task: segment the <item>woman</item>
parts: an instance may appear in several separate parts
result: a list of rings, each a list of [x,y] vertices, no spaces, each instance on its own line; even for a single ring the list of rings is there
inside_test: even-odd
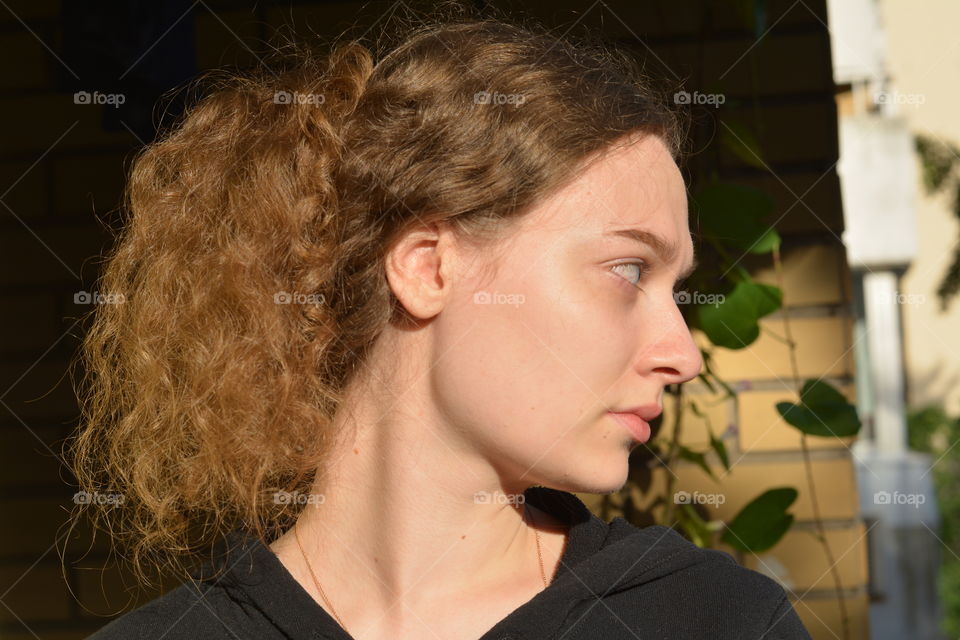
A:
[[[677,118],[622,55],[494,20],[452,19],[414,29],[379,59],[356,42],[338,45],[326,60],[300,52],[293,66],[222,78],[173,131],[145,149],[133,167],[128,192],[129,222],[104,270],[102,289],[125,295],[123,304],[100,306],[83,348],[91,378],[85,424],[76,444],[77,475],[86,491],[123,490],[124,501],[96,515],[127,548],[135,567],[188,568],[188,559],[206,559],[185,584],[104,627],[94,638],[484,638],[809,638],[779,585],[717,551],[701,550],[667,527],[636,528],[620,518],[609,524],[591,514],[572,492],[609,493],[625,484],[630,450],[649,439],[649,422],[660,413],[664,387],[696,377],[702,362],[671,293],[694,266],[684,182],[677,166],[683,136]]]

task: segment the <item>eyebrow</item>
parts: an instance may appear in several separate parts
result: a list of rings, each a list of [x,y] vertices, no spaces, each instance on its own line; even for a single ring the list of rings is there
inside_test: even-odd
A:
[[[669,263],[675,259],[679,250],[676,244],[668,242],[658,235],[642,229],[631,228],[608,231],[603,235],[621,237],[650,246],[662,262]],[[685,280],[696,270],[698,263],[695,255],[690,265],[677,275],[677,282]]]

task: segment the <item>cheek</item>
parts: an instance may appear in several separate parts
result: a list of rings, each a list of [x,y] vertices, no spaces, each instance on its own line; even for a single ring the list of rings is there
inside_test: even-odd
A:
[[[624,325],[631,317],[627,294],[617,288],[617,282],[603,282],[603,278],[570,277],[544,263],[519,278],[503,279],[487,284],[484,290],[492,295],[475,303],[472,296],[445,310],[446,317],[438,324],[436,352],[441,357],[433,372],[438,397],[446,399],[446,410],[455,424],[473,424],[504,444],[508,440],[519,446],[535,446],[546,438],[575,434],[579,423],[595,423],[609,404],[620,399],[610,397],[610,390],[628,368],[634,338]]]
[[[550,270],[554,277],[541,282],[533,299],[525,322],[537,347],[543,350],[543,369],[555,382],[543,378],[542,384],[554,388],[557,393],[569,393],[573,396],[587,398],[590,403],[597,404],[609,400],[609,388],[623,373],[629,362],[633,338],[627,326],[631,319],[631,310],[623,291],[618,288],[616,282],[606,282],[604,278],[591,278],[584,274],[563,275],[560,270]],[[562,381],[562,388],[557,388],[557,381]]]

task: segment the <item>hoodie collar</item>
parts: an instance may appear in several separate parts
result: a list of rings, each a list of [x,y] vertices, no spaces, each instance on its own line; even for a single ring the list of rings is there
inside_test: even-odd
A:
[[[548,587],[520,606],[486,632],[479,640],[523,639],[548,637],[559,629],[572,609],[581,601],[595,599],[645,583],[702,561],[704,552],[670,528],[658,525],[638,528],[619,517],[608,523],[592,513],[584,503],[572,493],[545,487],[532,487],[525,492],[526,501],[560,519],[568,526],[567,540],[555,577]],[[272,551],[257,538],[239,530],[228,536],[217,558],[193,574],[195,579],[203,581],[217,580],[234,600],[257,609],[289,638],[300,640],[316,639],[349,640],[348,636],[330,616],[289,573]]]
[[[571,611],[582,601],[599,599],[609,594],[630,589],[703,561],[703,552],[673,529],[658,525],[638,528],[619,516],[608,523],[592,513],[581,500],[571,493],[542,487],[527,490],[528,501],[560,518],[567,516],[569,525],[568,541],[555,577],[549,586],[490,629],[480,640],[537,638],[550,637],[559,631]],[[530,615],[535,612],[547,612],[551,615]]]

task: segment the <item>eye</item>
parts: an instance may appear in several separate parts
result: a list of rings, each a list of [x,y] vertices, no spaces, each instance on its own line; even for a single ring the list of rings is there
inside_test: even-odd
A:
[[[622,278],[634,286],[638,286],[647,270],[647,265],[643,262],[628,262],[615,265],[610,269],[615,270],[619,268],[627,268],[627,273],[632,274],[635,278],[633,279],[628,275]]]

